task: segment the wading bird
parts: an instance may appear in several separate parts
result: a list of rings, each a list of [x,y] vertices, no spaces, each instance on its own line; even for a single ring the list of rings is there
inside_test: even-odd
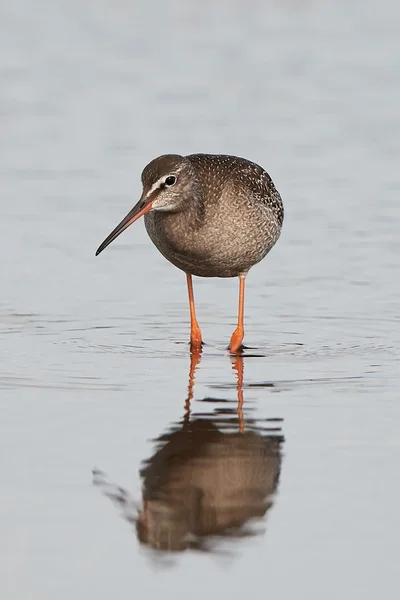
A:
[[[239,277],[239,305],[237,326],[230,340],[229,349],[233,355],[241,350],[244,333],[244,296],[245,278],[250,268],[264,258],[278,240],[282,227],[284,212],[282,200],[269,175],[262,167],[245,159],[227,155],[195,154],[187,156],[168,154],[154,159],[143,169],[142,178],[143,191],[140,200],[97,249],[96,256],[130,225],[144,215],[146,229],[151,240],[167,260],[186,273],[190,310],[191,328],[190,341],[191,351],[200,351],[202,344],[202,334],[196,318],[192,281],[192,276],[209,277]]]

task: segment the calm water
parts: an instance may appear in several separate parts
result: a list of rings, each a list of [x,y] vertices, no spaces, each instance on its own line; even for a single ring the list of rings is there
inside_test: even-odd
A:
[[[259,597],[320,599],[399,598],[400,346],[399,292],[400,8],[396,2],[292,1],[131,2],[120,0],[20,0],[0,3],[0,192],[1,204],[0,393],[0,597],[8,599],[144,597],[149,598]],[[165,152],[191,153],[196,151],[238,153],[266,166],[284,199],[287,214],[282,237],[268,258],[248,275],[246,344],[252,348],[240,363],[231,361],[224,350],[235,325],[237,282],[233,280],[195,280],[195,292],[206,345],[200,365],[191,364],[188,349],[188,311],[184,276],[165,261],[148,240],[142,223],[137,223],[97,259],[93,251],[139,198],[141,169],[152,157]]]

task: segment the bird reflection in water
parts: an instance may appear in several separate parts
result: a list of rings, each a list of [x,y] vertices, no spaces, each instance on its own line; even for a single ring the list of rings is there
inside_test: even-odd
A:
[[[232,410],[229,401],[207,397],[201,402],[221,404],[212,413],[208,412],[192,416],[191,407],[193,396],[195,371],[200,362],[201,353],[192,353],[191,358],[188,393],[183,420],[157,439],[155,453],[145,461],[140,473],[143,484],[143,505],[132,518],[132,507],[136,507],[129,499],[129,494],[120,488],[114,488],[114,493],[110,493],[111,488],[105,481],[101,472],[95,474],[95,482],[120,505],[128,519],[135,522],[138,539],[142,544],[160,551],[182,551],[186,549],[212,550],[217,540],[223,538],[242,538],[259,534],[261,528],[255,526],[256,520],[260,522],[272,505],[279,481],[282,459],[281,448],[283,441],[280,425],[281,419],[265,419],[263,423],[244,416],[243,399],[243,357],[239,355],[232,359],[237,378],[237,406]]]

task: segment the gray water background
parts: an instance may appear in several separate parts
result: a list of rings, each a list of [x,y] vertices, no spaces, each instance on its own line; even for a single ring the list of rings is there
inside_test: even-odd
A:
[[[399,437],[400,343],[399,292],[400,8],[397,2],[209,0],[201,1],[0,1],[0,200],[1,204],[0,387],[0,597],[6,599],[143,597],[147,598],[260,597],[315,599],[399,598]],[[140,171],[151,158],[165,152],[196,152],[234,153],[262,163],[270,173],[285,202],[286,218],[281,239],[268,257],[249,273],[246,302],[246,342],[259,357],[244,357],[245,407],[259,418],[283,418],[284,455],[277,499],[266,520],[264,535],[227,543],[222,554],[186,552],[162,564],[139,545],[132,528],[91,482],[91,469],[97,466],[141,500],[140,464],[153,453],[153,440],[182,418],[188,378],[188,312],[184,276],[164,260],[148,240],[142,223],[137,223],[97,259],[94,249],[140,197]],[[196,378],[193,413],[205,411],[199,400],[212,395],[235,400],[235,376],[225,348],[235,324],[237,285],[236,280],[195,280],[198,316],[207,345]]]

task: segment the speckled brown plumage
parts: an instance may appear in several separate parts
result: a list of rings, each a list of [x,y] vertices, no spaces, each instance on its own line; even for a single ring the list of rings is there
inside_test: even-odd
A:
[[[155,159],[144,170],[142,176],[143,189],[148,189],[165,174],[179,173],[173,190],[180,193],[180,201],[175,211],[152,210],[145,215],[145,225],[150,238],[162,254],[174,265],[186,272],[202,277],[232,277],[245,273],[255,264],[262,260],[277,241],[281,230],[284,212],[281,198],[267,172],[258,165],[242,158],[223,155],[196,154],[185,157],[174,155],[165,155]]]

